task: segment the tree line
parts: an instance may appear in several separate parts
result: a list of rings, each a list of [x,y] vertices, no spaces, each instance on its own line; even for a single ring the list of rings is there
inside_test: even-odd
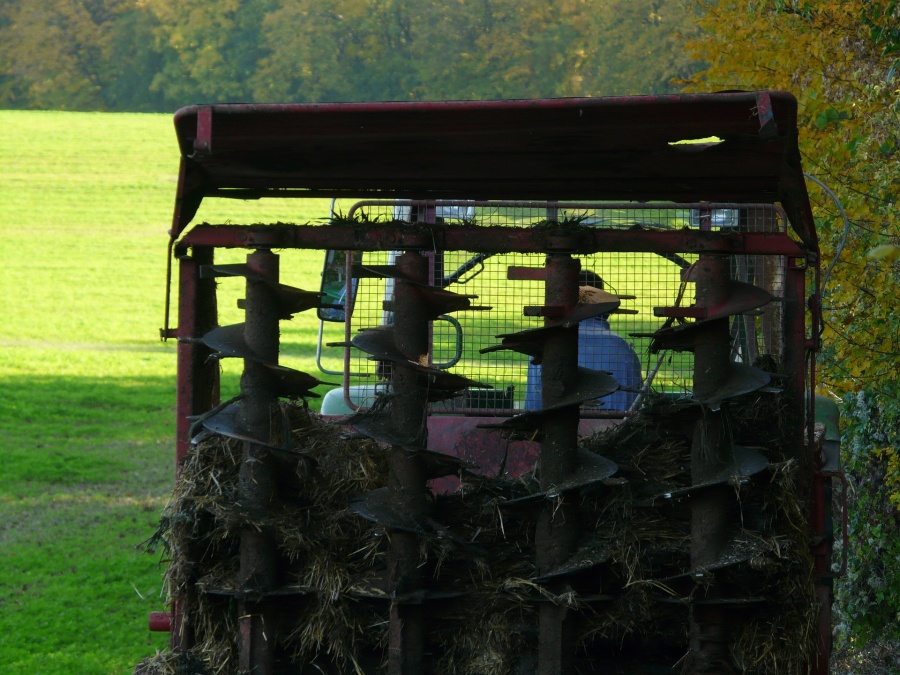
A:
[[[167,111],[199,102],[297,102],[525,98],[669,93],[678,89],[672,79],[690,76],[697,64],[680,46],[680,37],[696,33],[694,0],[342,0],[24,0],[7,0],[0,9],[0,108],[112,111]]]

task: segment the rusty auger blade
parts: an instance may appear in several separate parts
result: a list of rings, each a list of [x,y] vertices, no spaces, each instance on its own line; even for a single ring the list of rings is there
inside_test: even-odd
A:
[[[713,576],[721,576],[724,571],[744,565],[749,564],[758,566],[768,556],[777,559],[784,554],[784,542],[757,536],[750,537],[737,533],[730,537],[724,546],[722,552],[713,560],[704,566],[652,579],[654,583],[671,590],[669,601],[690,604],[720,604],[744,604],[750,601],[750,597],[728,595],[711,598],[701,594],[690,593],[699,585],[707,585]]]
[[[728,371],[727,378],[724,384],[711,393],[703,397],[694,396],[694,400],[707,406],[714,410],[718,410],[722,401],[765,388],[770,384],[771,376],[767,373],[755,367],[744,364],[731,362],[727,364]]]
[[[641,333],[632,335],[636,337],[648,337],[652,338],[649,350],[652,354],[662,350],[685,351],[693,351],[699,334],[711,323],[717,321],[725,321],[732,316],[750,313],[766,305],[774,299],[772,295],[764,289],[745,282],[730,280],[726,284],[725,301],[709,307],[656,307],[653,312],[657,316],[683,319],[691,317],[694,321],[671,326],[666,326],[650,334]]]
[[[598,399],[613,393],[619,389],[619,382],[609,373],[582,367],[577,368],[577,379],[574,385],[568,388],[553,406],[543,409],[547,411],[556,410],[573,405],[577,405]]]
[[[311,309],[331,305],[323,304],[321,294],[317,292],[307,291],[279,283],[273,283],[250,270],[246,264],[234,264],[232,265],[208,265],[201,268],[201,278],[210,278],[228,276],[237,276],[244,277],[248,282],[262,283],[271,288],[278,298],[279,310],[279,318],[288,320],[293,314]]]
[[[198,417],[195,421],[194,426],[198,425],[212,433],[237,440],[251,443],[274,450],[285,452],[293,452],[290,448],[275,444],[268,440],[261,438],[244,424],[241,418],[242,400],[238,401],[217,409],[206,415]]]
[[[743,363],[727,362],[720,366],[727,370],[721,384],[712,391],[701,396],[695,394],[693,400],[708,406],[717,411],[724,400],[766,388],[770,385],[771,375],[763,370]],[[650,351],[655,353],[663,350],[686,351],[693,351],[697,340],[704,332],[714,325],[713,322],[724,322],[728,320],[721,318],[706,322],[697,322],[676,326],[661,330],[653,334]]]
[[[465,389],[479,388],[484,389],[490,388],[490,385],[472,380],[463,376],[439,369],[416,367],[427,384],[427,398],[429,402],[436,402],[452,398]]]
[[[725,284],[724,300],[716,304],[700,307],[696,305],[682,308],[676,307],[654,307],[654,315],[664,317],[673,317],[692,318],[699,322],[715,320],[721,318],[749,313],[766,305],[775,298],[766,290],[749,283],[729,279]]]
[[[471,300],[478,297],[474,295],[462,295],[437,287],[418,284],[412,284],[415,292],[425,298],[428,318],[432,320],[442,315],[464,310],[483,311],[492,309],[489,307],[471,305]]]
[[[262,363],[266,362],[248,346],[244,334],[244,323],[238,323],[224,326],[220,326],[205,334],[199,341],[213,351],[213,358],[240,358]]]
[[[386,527],[405,531],[420,535],[426,534],[429,530],[426,525],[408,514],[396,508],[392,500],[389,488],[383,487],[366,493],[351,501],[350,508],[359,515],[365,519]]]
[[[618,309],[620,305],[619,299],[614,301],[595,303],[580,303],[570,312],[554,319],[545,324],[545,328],[562,327],[573,327],[581,321],[612,313]]]
[[[317,398],[321,396],[311,390],[320,385],[340,386],[336,383],[324,382],[305,372],[279,365],[265,364],[266,368],[273,374],[275,392],[278,397],[286,397]]]
[[[576,325],[581,321],[610,313],[619,306],[619,301],[612,302],[589,304],[580,304],[571,312],[542,326],[513,333],[502,334],[495,336],[501,340],[500,344],[481,349],[481,354],[504,350],[509,350],[532,357],[532,363],[540,365],[543,355],[543,347],[549,332],[563,328],[570,328]]]
[[[374,406],[368,410],[356,413],[347,418],[343,423],[365,436],[376,441],[413,450],[423,447],[424,440],[421,434],[413,436],[403,434],[396,429],[390,413],[390,402],[392,397],[386,396],[385,398],[377,400]]]
[[[374,328],[369,328],[362,330],[351,338],[351,345],[369,355],[370,359],[394,362],[405,362],[409,360],[396,348],[393,326],[382,326]]]
[[[275,395],[281,397],[319,397],[312,389],[323,384],[339,386],[335,383],[324,382],[307,373],[276,364],[269,363],[259,357],[247,344],[244,333],[244,323],[217,327],[202,337],[200,341],[212,350],[214,358],[240,358],[258,363],[265,367],[272,374],[272,384]]]
[[[475,388],[490,388],[490,386],[450,372],[407,359],[395,345],[393,326],[386,326],[363,330],[352,338],[351,345],[368,354],[370,359],[380,361],[387,361],[399,366],[414,370],[422,377],[427,388],[427,399],[431,402],[444,400],[451,398],[464,389]]]
[[[732,449],[733,453],[733,460],[731,464],[723,467],[707,480],[697,484],[664,492],[656,499],[675,499],[686,497],[708,488],[725,485],[737,488],[747,483],[753,477],[769,469],[771,465],[769,461],[761,452],[765,448],[759,448],[735,445]]]
[[[507,418],[497,424],[478,424],[478,428],[490,429],[516,436],[538,441],[542,439],[541,431],[545,420],[552,417],[560,409],[600,399],[619,390],[619,385],[613,376],[605,372],[579,367],[577,371],[578,379],[575,386],[570,388],[553,406],[538,410],[532,410]]]
[[[577,464],[575,469],[563,480],[545,490],[540,491],[526,496],[502,502],[500,506],[511,507],[551,499],[556,499],[571,491],[591,486],[605,481],[614,475],[618,470],[618,465],[607,458],[586,450],[579,449],[577,453]]]
[[[435,286],[418,282],[404,276],[396,265],[353,265],[353,277],[364,278],[383,278],[396,279],[407,284],[426,301],[426,316],[430,321],[442,315],[462,310],[481,311],[492,309],[488,307],[471,305],[471,300],[478,297],[474,295],[463,295]],[[392,301],[387,301],[384,308],[389,311],[393,310]]]
[[[334,307],[331,304],[322,302],[322,297],[320,293],[305,290],[289,286],[279,283],[275,289],[279,297],[279,304],[280,318],[285,319],[291,318],[294,314],[312,309],[324,307]]]
[[[361,495],[350,502],[350,508],[361,517],[384,527],[410,532],[418,535],[435,534],[452,543],[461,549],[479,553],[478,548],[456,536],[445,526],[429,516],[415,518],[397,507],[388,487],[382,487]],[[428,590],[423,588],[413,592],[422,601],[430,599],[444,599],[461,595],[459,591]]]
[[[667,350],[683,352],[693,352],[696,342],[697,336],[704,328],[704,322],[692,322],[664,327],[652,333],[632,333],[632,337],[652,338],[648,349],[650,353],[656,353]]]
[[[544,329],[536,329],[534,330],[496,336],[502,339],[500,344],[481,349],[480,353],[484,354],[504,350],[508,350],[527,355],[532,357],[532,362],[536,365],[540,364],[543,353],[544,338],[542,333],[536,332]]]
[[[469,471],[475,468],[473,464],[462,459],[442,453],[426,450],[419,449],[414,451],[416,455],[422,459],[425,469],[425,475],[428,480],[454,475]]]
[[[518,437],[524,437],[528,440],[540,440],[540,431],[544,417],[550,414],[540,411],[529,411],[509,417],[498,423],[484,423],[476,425],[477,428],[493,430],[513,436]]]
[[[568,560],[560,566],[541,575],[533,577],[532,580],[538,583],[547,583],[555,580],[573,576],[590,571],[612,560],[613,556],[609,550],[586,550],[580,549]],[[610,599],[611,596],[607,596],[603,599]]]

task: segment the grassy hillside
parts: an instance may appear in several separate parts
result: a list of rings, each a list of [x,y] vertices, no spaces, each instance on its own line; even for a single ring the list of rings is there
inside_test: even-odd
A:
[[[176,344],[157,339],[163,319],[166,249],[178,169],[178,154],[170,115],[0,111],[0,267],[0,295],[4,311],[0,332],[0,448],[4,467],[0,475],[0,658],[3,673],[127,673],[141,657],[165,646],[169,636],[147,632],[147,613],[162,608],[160,557],[139,552],[135,546],[151,535],[172,483]],[[316,213],[297,214],[297,204],[230,203],[213,208],[206,205],[197,218],[211,222],[279,220],[301,222],[322,215],[327,204],[315,203]],[[286,357],[306,361],[312,349],[309,318],[286,330]],[[301,258],[290,268],[288,284],[315,285],[319,267]],[[223,322],[238,311],[224,303]]]

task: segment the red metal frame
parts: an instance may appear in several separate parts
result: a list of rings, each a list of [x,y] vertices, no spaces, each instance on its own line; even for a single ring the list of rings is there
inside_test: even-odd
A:
[[[608,252],[703,253],[789,255],[806,259],[806,250],[787,234],[745,232],[725,234],[690,230],[657,231],[641,230],[606,230],[590,228],[566,233],[547,233],[525,228],[454,226],[450,224],[427,234],[419,228],[373,223],[363,231],[351,226],[332,225],[326,228],[320,226],[280,224],[269,226],[196,225],[177,242],[176,252],[193,246],[207,246],[229,248],[257,248],[351,249],[365,251],[413,249],[422,250],[466,250],[474,252],[539,252],[548,250],[577,251],[584,253]]]
[[[420,199],[554,199],[649,200],[783,203],[801,240],[810,247],[816,244],[814,223],[806,194],[797,144],[797,101],[787,92],[738,92],[709,95],[519,101],[296,105],[220,105],[187,107],[176,113],[175,124],[185,164],[172,236],[181,235],[204,197],[312,196],[405,197]],[[713,138],[718,142],[684,145],[680,141]],[[410,154],[398,149],[411,147],[427,150]]]
[[[205,412],[218,403],[218,369],[208,358],[209,350],[194,341],[216,325],[215,281],[200,279],[199,266],[212,263],[214,248],[292,248],[361,250],[445,250],[587,253],[610,251],[787,255],[785,365],[790,399],[809,406],[792,412],[800,419],[814,420],[815,342],[807,337],[818,335],[818,243],[797,149],[796,100],[786,92],[744,92],[712,95],[529,101],[299,105],[198,105],[178,111],[175,121],[182,158],[171,238],[180,265],[178,330],[163,333],[179,337],[176,458],[180,463],[190,444],[188,417]],[[584,230],[550,234],[526,228],[476,228],[452,225],[430,230],[374,224],[366,228],[283,225],[259,226],[189,225],[204,197],[266,197],[264,196],[444,199],[670,200],[676,202],[780,203],[787,213],[793,234],[739,232]],[[822,601],[821,654],[829,654],[831,590],[825,578],[830,570],[830,551],[816,546],[817,591]],[[814,477],[810,529],[816,533],[824,529],[824,473]],[[190,647],[191,640],[175,607],[172,622],[173,647]],[[807,329],[807,266],[815,267],[811,326]],[[798,425],[794,442],[798,456],[813,446]],[[411,157],[397,149],[413,145],[430,150]],[[720,141],[682,146],[678,141],[714,137]],[[809,671],[821,675],[829,671],[826,657]]]

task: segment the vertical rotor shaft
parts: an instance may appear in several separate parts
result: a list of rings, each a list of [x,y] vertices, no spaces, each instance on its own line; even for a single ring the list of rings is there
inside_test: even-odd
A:
[[[561,408],[543,422],[543,438],[540,454],[540,472],[541,488],[545,491],[562,482],[575,470],[577,462],[579,408],[578,404]],[[545,574],[562,565],[572,555],[577,535],[576,506],[560,497],[544,507],[538,518],[535,537],[538,574]],[[560,327],[551,331],[544,345],[541,372],[542,408],[553,408],[577,382],[578,350],[578,327]],[[562,675],[573,671],[575,650],[573,622],[568,609],[545,601],[540,605],[538,675]],[[580,263],[568,255],[550,255],[547,261],[545,284],[545,305],[574,307],[578,301],[578,279]]]
[[[271,285],[248,279],[246,290],[244,336],[247,347],[265,363],[277,363],[279,348],[279,303]],[[269,513],[278,497],[274,470],[267,448],[245,440],[239,476],[240,502],[254,521]],[[241,409],[242,423],[256,438],[265,439],[270,437],[270,416],[276,400],[271,373],[259,360],[245,358],[240,388],[246,400]],[[276,585],[277,553],[275,543],[270,534],[252,527],[244,527],[240,537],[240,577],[244,587],[260,593],[273,590]],[[266,636],[266,616],[261,602],[242,600],[240,662],[241,668],[254,675],[268,675],[273,672],[272,647]],[[279,257],[266,249],[250,253],[247,259],[248,268],[263,279],[277,284],[279,271]]]
[[[396,347],[406,359],[419,363],[428,357],[430,341],[427,299],[406,280],[428,283],[428,259],[416,252],[406,252],[398,258],[397,264],[401,279],[396,280],[394,294],[394,335]],[[423,672],[424,654],[424,614],[421,605],[392,602],[390,613],[388,673],[392,675],[415,675]],[[425,516],[429,510],[425,470],[421,457],[400,446],[394,446],[391,451],[388,489],[391,502],[399,511],[415,519]],[[394,400],[391,409],[393,426],[400,436],[406,438],[421,438],[423,449],[427,407],[427,393],[419,373],[397,362],[392,369]],[[389,555],[389,592],[394,597],[421,589],[423,584],[419,537],[412,532],[395,529],[391,531],[391,547]]]

